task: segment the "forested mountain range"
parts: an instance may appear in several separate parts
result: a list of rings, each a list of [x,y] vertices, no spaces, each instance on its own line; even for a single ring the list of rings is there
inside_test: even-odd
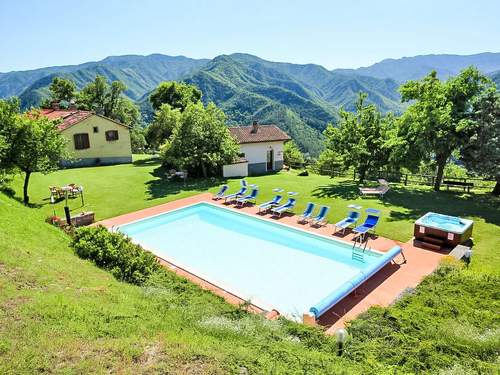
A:
[[[340,106],[352,111],[357,96],[360,91],[368,93],[368,101],[374,103],[383,111],[401,112],[404,108],[400,101],[398,86],[406,80],[420,78],[435,69],[441,78],[446,78],[473,64],[500,84],[500,53],[486,53],[466,56],[452,55],[429,55],[384,60],[371,66],[357,69],[338,69],[330,71],[320,65],[310,64],[296,64],[268,61],[252,55],[238,53],[218,56],[213,59],[193,59],[182,56],[169,56],[158,54],[143,56],[135,55],[113,56],[100,61],[68,66],[50,67],[27,71],[0,73],[0,98],[19,95],[24,108],[38,105],[48,94],[48,87],[55,76],[61,76],[72,79],[80,89],[100,74],[111,80],[122,80],[127,86],[126,95],[140,105],[146,121],[151,119],[152,112],[148,101],[149,93],[163,80],[183,80],[196,85],[202,90],[204,102],[213,101],[227,113],[229,123],[248,123],[254,119],[264,123],[276,123],[290,134],[304,150],[316,155],[322,149],[321,134],[328,122],[334,121]]]

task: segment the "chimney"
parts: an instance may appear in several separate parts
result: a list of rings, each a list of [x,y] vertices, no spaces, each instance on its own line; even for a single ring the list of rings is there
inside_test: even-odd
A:
[[[257,133],[258,129],[258,125],[259,126],[257,121],[255,120],[254,119],[252,126],[251,134],[252,133]]]

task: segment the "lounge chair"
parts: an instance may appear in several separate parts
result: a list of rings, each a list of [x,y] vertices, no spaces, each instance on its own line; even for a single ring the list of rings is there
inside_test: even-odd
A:
[[[302,215],[300,215],[297,221],[299,223],[307,223],[307,221],[311,218],[315,205],[314,203],[310,202],[309,202],[306,207]]]
[[[360,206],[350,205],[349,208],[353,208],[354,209],[349,211],[347,217],[340,221],[334,224],[336,231],[341,230],[343,234],[347,228],[353,225],[359,220],[360,216],[360,212],[358,211],[361,207]]]
[[[376,187],[360,187],[359,190],[361,194],[361,195],[365,196],[370,195],[377,195],[381,198],[383,198],[386,193],[390,190],[390,187],[387,181],[383,179],[378,179],[379,185],[380,186]]]
[[[288,211],[292,209],[295,205],[296,204],[296,200],[293,198],[289,198],[287,202],[284,204],[278,207],[271,209],[272,213],[279,216],[280,218],[283,213]]]
[[[380,218],[380,211],[375,209],[368,209],[365,212],[369,213],[365,220],[364,223],[358,226],[353,229],[353,232],[358,234],[362,236],[362,240],[364,240],[367,233],[370,231],[374,233],[375,231],[376,225],[377,225]]]
[[[243,206],[246,203],[256,203],[256,198],[258,194],[259,191],[257,187],[254,187],[251,192],[251,194],[245,196],[237,199],[237,204],[239,204]]]
[[[229,201],[227,200],[231,201],[241,197],[246,193],[247,189],[247,187],[241,187],[239,191],[235,193],[230,194],[223,196],[225,203]]]
[[[222,185],[218,193],[214,194],[212,198],[214,200],[218,200],[222,198],[223,198],[224,195],[228,188],[228,185]]]
[[[330,207],[326,206],[321,206],[321,207],[317,216],[312,219],[310,223],[311,226],[316,225],[320,226],[325,225],[327,224],[327,220],[326,217]]]
[[[276,195],[272,200],[261,204],[257,207],[259,207],[259,213],[262,210],[266,211],[274,207],[279,206],[279,204],[282,198],[282,195]]]

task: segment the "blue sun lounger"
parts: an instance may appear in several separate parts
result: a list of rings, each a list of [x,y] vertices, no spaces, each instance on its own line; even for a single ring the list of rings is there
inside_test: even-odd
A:
[[[380,215],[380,211],[375,209],[370,209],[370,208],[365,211],[365,212],[369,213],[363,224],[353,229],[353,232],[361,235],[363,240],[365,239],[366,234],[370,231],[374,232],[380,218],[379,213]]]
[[[314,203],[310,202],[309,202],[306,207],[302,215],[300,215],[297,221],[299,223],[307,223],[308,219],[310,219],[312,215],[315,205]]]
[[[237,199],[237,204],[243,205],[246,203],[256,203],[256,198],[258,194],[259,191],[257,187],[256,187],[252,189],[251,194],[247,195],[248,196],[241,197]]]
[[[287,202],[284,204],[271,210],[274,214],[279,216],[280,217],[285,212],[290,210],[295,206],[296,202],[297,201],[293,198],[289,198]]]
[[[223,198],[224,195],[228,188],[228,185],[222,185],[218,193],[214,194],[212,198],[214,200],[218,200],[222,198]]]
[[[276,195],[272,200],[261,204],[257,207],[259,207],[259,213],[262,210],[266,211],[274,207],[278,206],[282,198],[282,195]]]
[[[316,225],[322,226],[327,224],[327,220],[326,217],[330,207],[326,206],[321,206],[320,210],[317,216],[312,219],[310,224],[311,226]]]
[[[359,220],[360,216],[361,216],[359,211],[358,210],[362,207],[354,205],[349,205],[348,207],[354,209],[349,211],[347,217],[340,221],[335,224],[334,225],[336,231],[341,230],[343,234],[347,228],[353,225]]]
[[[241,197],[242,196],[246,193],[247,189],[247,187],[241,187],[241,188],[238,192],[231,194],[230,194],[223,196],[225,202],[231,201]]]

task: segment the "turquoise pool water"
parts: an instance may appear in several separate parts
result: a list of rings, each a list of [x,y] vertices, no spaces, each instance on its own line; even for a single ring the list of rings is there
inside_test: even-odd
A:
[[[387,257],[373,252],[366,252],[362,261],[352,259],[352,246],[245,214],[206,203],[201,203],[121,226],[119,230],[156,255],[266,310],[275,309],[289,318],[300,317],[316,305],[315,314],[320,315],[335,298],[339,298],[341,289],[349,290],[355,281],[362,282],[387,262]]]

